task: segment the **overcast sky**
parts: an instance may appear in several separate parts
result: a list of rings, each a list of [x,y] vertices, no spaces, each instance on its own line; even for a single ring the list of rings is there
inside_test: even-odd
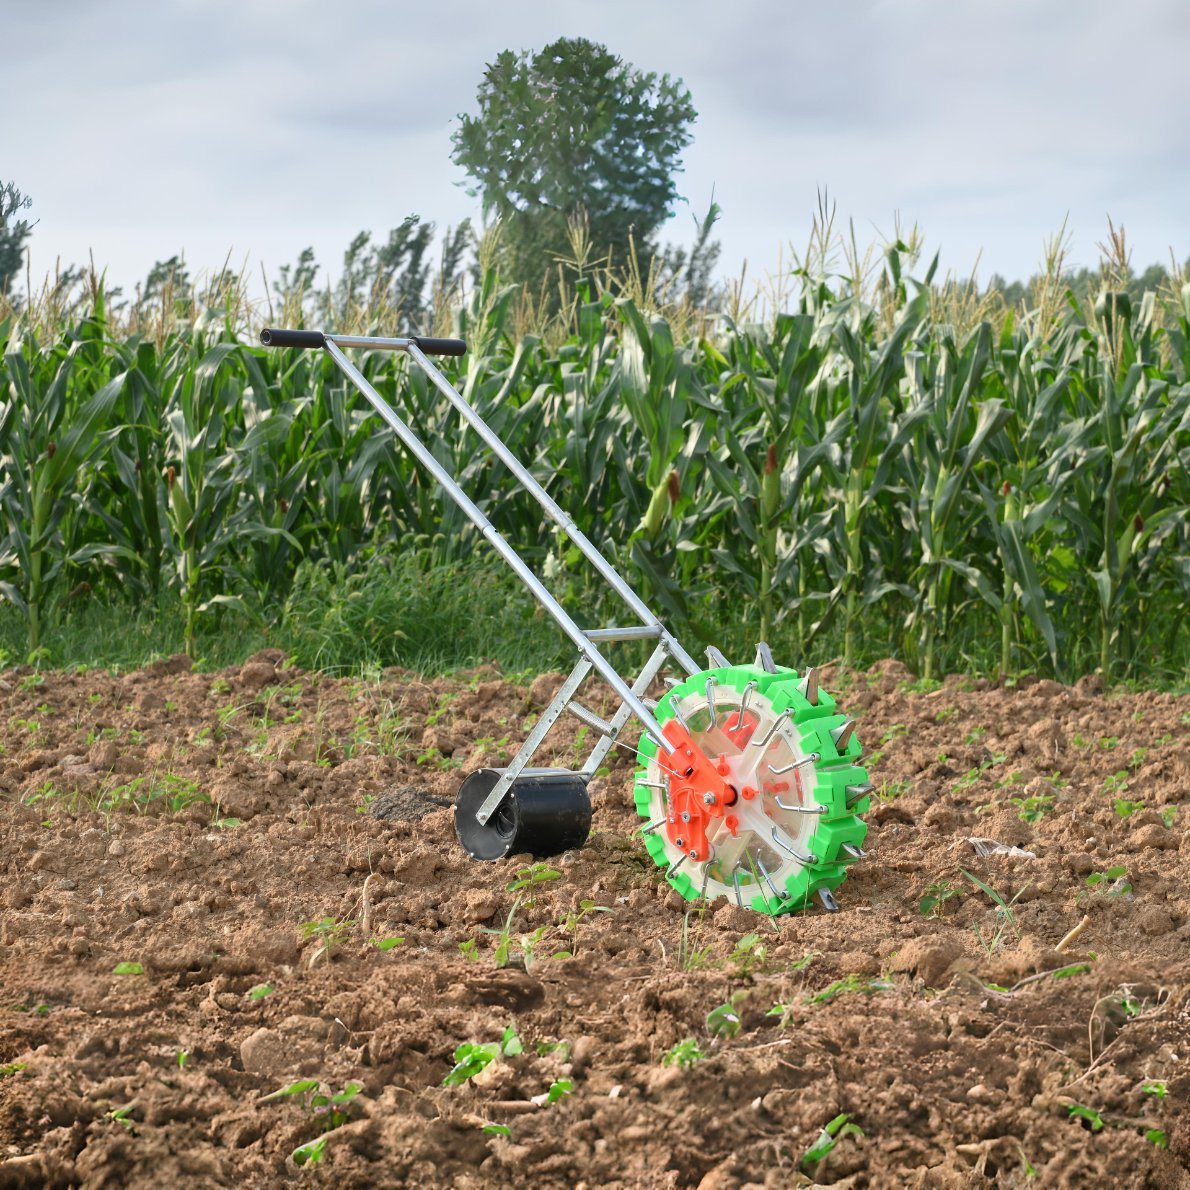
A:
[[[310,244],[333,270],[353,233],[366,228],[381,236],[412,211],[443,226],[480,213],[449,156],[457,114],[472,110],[484,66],[502,49],[537,49],[561,35],[593,37],[640,68],[677,75],[690,87],[699,116],[678,187],[696,213],[718,200],[724,271],[776,269],[782,244],[804,245],[819,188],[826,187],[865,242],[892,231],[896,211],[905,224],[919,223],[946,270],[966,274],[982,251],[981,275],[1027,276],[1068,213],[1075,262],[1092,263],[1109,215],[1127,228],[1137,266],[1190,255],[1190,122],[1186,115],[1186,72],[1190,57],[1190,5],[1180,0],[708,0],[440,0],[434,4],[372,0],[0,0],[5,118],[0,124],[0,181],[12,180],[34,199],[33,275],[93,253],[115,283],[131,286],[156,260],[183,252],[193,268],[218,266],[226,255],[272,271]],[[680,209],[666,238],[690,240],[691,214]]]

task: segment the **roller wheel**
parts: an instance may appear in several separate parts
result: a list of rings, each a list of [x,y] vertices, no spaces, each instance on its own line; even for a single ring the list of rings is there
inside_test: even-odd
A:
[[[514,783],[486,824],[479,823],[475,814],[502,775],[502,770],[486,768],[471,773],[460,788],[453,807],[456,833],[462,845],[474,860],[497,860],[511,854],[530,853],[541,858],[583,846],[590,831],[592,811],[585,778],[581,774],[559,770],[526,770]]]
[[[871,785],[859,761],[861,749],[850,721],[838,712],[834,699],[818,686],[814,673],[772,666],[765,647],[755,666],[722,666],[699,672],[669,691],[655,711],[668,739],[685,745],[667,757],[647,734],[640,739],[634,799],[640,816],[649,822],[643,829],[646,847],[673,887],[687,900],[729,898],[740,905],[771,916],[807,907],[814,900],[829,911],[838,908],[831,892],[844,881],[848,865],[860,858],[867,827],[859,816],[869,808]]]

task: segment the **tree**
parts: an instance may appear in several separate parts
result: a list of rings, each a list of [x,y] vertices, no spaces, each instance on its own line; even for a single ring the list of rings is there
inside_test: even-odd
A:
[[[679,80],[640,71],[590,40],[562,38],[537,53],[504,51],[487,68],[477,94],[479,115],[460,115],[451,159],[467,171],[482,194],[485,212],[506,221],[500,265],[511,280],[536,282],[568,248],[568,225],[577,218],[585,218],[593,248],[623,263],[633,240],[641,253],[652,254],[654,234],[671,213],[678,196],[674,179],[696,115],[689,92]]]
[[[12,182],[5,184],[0,183],[0,296],[5,296],[9,293],[13,278],[18,275],[23,263],[24,244],[31,232],[33,224],[24,218],[16,218],[22,210],[27,209],[32,205],[32,200],[21,193]]]

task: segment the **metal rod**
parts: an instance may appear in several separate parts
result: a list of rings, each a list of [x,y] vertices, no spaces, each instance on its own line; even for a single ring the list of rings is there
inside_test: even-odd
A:
[[[772,829],[772,838],[775,844],[779,846],[796,860],[804,866],[813,865],[816,861],[816,857],[811,853],[807,855],[803,855],[787,843],[779,836],[777,827],[775,824]]]
[[[326,335],[325,338],[342,348],[362,348],[384,350],[394,350],[407,351],[412,342],[410,338],[395,338],[373,337],[342,335]]]
[[[708,677],[706,682],[705,693],[710,724],[711,729],[717,728],[717,716],[714,701],[714,691],[717,687],[717,683],[714,677]]]
[[[587,630],[586,634],[589,639],[597,641],[622,641],[655,638],[660,635],[660,628],[656,625],[640,625],[638,626],[615,627]]]
[[[736,725],[733,729],[728,723],[725,730],[732,731],[738,731],[743,725],[743,717],[746,712],[748,701],[751,693],[757,689],[757,683],[754,681],[749,681],[746,685],[743,692],[740,706],[737,712],[736,719]]]
[[[781,800],[779,796],[774,796],[774,800],[777,806],[782,810],[789,812],[795,812],[813,815],[822,815],[827,812],[828,807],[824,805],[820,805],[813,807],[809,807],[799,804],[795,805],[787,804]]]
[[[772,881],[771,876],[758,853],[756,860],[759,870],[770,890],[774,898],[780,900],[780,895]]]
[[[328,340],[324,348],[415,457],[437,481],[517,575],[532,594],[604,680],[640,720],[646,732],[667,755],[672,749],[655,717],[528,566],[418,437],[402,420],[333,341]],[[518,478],[526,477],[539,488],[528,474],[448,383],[414,346],[409,346],[409,353],[452,398],[452,402],[471,415],[500,448],[501,457],[512,461]],[[607,572],[615,579],[613,586],[619,591],[628,591],[641,610],[642,618],[658,622],[598,553],[602,573]]]
[[[567,705],[565,709],[585,724],[602,735],[614,740],[618,733],[618,728],[586,707],[571,700]]]
[[[762,748],[768,745],[780,726],[783,719],[788,718],[791,714],[791,710],[787,709],[780,712],[776,717],[763,737],[759,740],[753,739],[748,742],[754,744]]]
[[[669,658],[663,642],[658,644],[650,658],[632,685],[632,690],[640,696],[645,691]],[[606,756],[613,744],[622,745],[622,741],[615,737],[602,737],[595,745],[581,771],[588,776],[593,776]],[[627,722],[631,712],[629,706],[621,705],[612,718],[611,725],[618,734]],[[642,702],[651,712],[655,710],[657,705],[655,701],[642,698]]]
[[[790,762],[789,764],[778,767],[772,765],[771,763],[767,766],[774,775],[782,775],[796,768],[811,764],[820,759],[819,753],[810,753],[804,758]]]
[[[405,349],[409,356],[513,474],[614,590],[645,624],[657,627],[671,655],[692,675],[701,668],[664,627],[658,618],[518,459],[414,343],[408,340]],[[328,351],[334,348],[334,343],[327,343]]]

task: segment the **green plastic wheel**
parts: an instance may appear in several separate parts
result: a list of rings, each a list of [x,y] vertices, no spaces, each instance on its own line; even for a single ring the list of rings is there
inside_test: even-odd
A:
[[[640,740],[634,797],[639,815],[649,821],[643,829],[646,847],[673,887],[687,900],[726,898],[769,916],[805,908],[815,895],[827,909],[838,908],[831,894],[845,879],[848,865],[860,858],[867,827],[860,817],[869,808],[871,785],[859,761],[861,749],[850,722],[837,709],[834,699],[818,686],[812,670],[802,676],[792,669],[759,665],[714,668],[697,673],[669,691],[659,703],[655,715],[668,734],[692,740],[712,767],[684,768],[644,734]]]

